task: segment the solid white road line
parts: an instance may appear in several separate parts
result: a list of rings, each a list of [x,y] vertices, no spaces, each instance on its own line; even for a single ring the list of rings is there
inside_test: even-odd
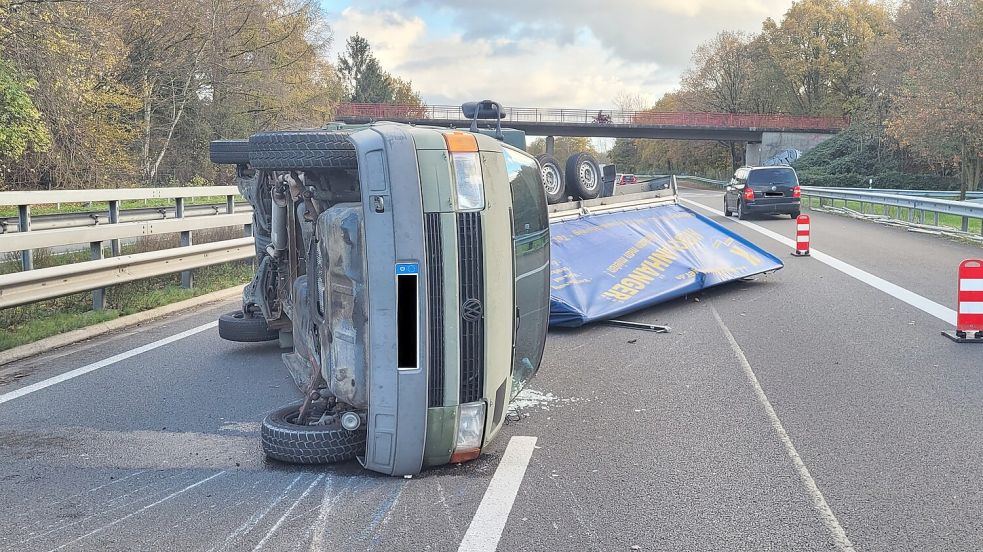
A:
[[[777,434],[794,466],[797,473],[811,501],[821,520],[828,530],[838,550],[842,552],[855,552],[852,544],[797,451],[760,384],[743,351],[730,331],[723,322],[717,310],[711,305],[711,312],[738,359],[759,403],[764,407],[773,428]]]
[[[161,347],[218,326],[216,321],[208,323],[119,354],[108,358],[35,383],[5,394],[0,395],[0,404],[7,402],[34,392],[80,376],[96,370],[119,362],[135,356]]]
[[[955,311],[931,300],[838,259],[815,249],[810,249],[810,255],[816,260],[871,286],[947,323],[955,325],[956,317]],[[730,219],[730,221],[751,229],[794,249],[795,241],[758,225],[744,221]],[[680,197],[680,201],[706,211],[723,217],[724,213],[696,202]]]
[[[459,552],[492,552],[496,550],[535,446],[537,438],[526,436],[513,436],[510,441],[459,548]]]

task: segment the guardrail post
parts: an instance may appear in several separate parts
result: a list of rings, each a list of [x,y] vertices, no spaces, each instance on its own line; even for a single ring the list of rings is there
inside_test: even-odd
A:
[[[120,202],[118,201],[109,201],[109,220],[110,224],[119,224],[120,208]],[[120,239],[113,239],[111,242],[111,254],[115,257],[121,254],[121,244]]]
[[[935,226],[939,226],[939,215],[938,211],[933,211],[933,225]]]
[[[19,232],[26,232],[30,231],[31,225],[30,205],[18,205],[19,221]],[[33,270],[33,250],[29,249],[21,251],[21,255],[22,271]]]
[[[965,216],[962,217],[961,226],[961,230],[964,232],[968,232],[969,226],[969,218]]]
[[[181,272],[181,288],[190,289],[193,285],[193,274],[191,270],[186,270]],[[184,198],[179,197],[175,199],[176,201],[175,218],[184,218],[185,214],[184,203]],[[184,247],[192,245],[192,238],[191,231],[182,231],[180,234],[180,246]]]
[[[235,208],[234,196],[228,195],[226,198],[226,210],[227,214],[234,214]]]
[[[105,307],[105,294],[106,288],[100,288],[92,290],[92,310],[103,310]],[[91,260],[100,260],[104,258],[103,254],[102,241],[90,242]]]

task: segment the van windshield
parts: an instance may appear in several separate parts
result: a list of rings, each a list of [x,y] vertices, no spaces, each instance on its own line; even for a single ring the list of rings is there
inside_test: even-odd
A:
[[[798,184],[794,170],[790,168],[768,168],[764,169],[759,169],[751,171],[747,181],[751,186],[772,185],[794,186]]]

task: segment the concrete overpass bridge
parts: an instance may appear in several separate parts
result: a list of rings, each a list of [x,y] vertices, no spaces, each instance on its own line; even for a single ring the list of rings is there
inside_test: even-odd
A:
[[[792,148],[807,151],[848,126],[850,119],[839,117],[808,117],[779,114],[748,114],[685,112],[625,111],[504,107],[503,126],[523,131],[530,135],[547,137],[547,145],[551,145],[551,137],[560,136],[738,141],[748,143],[748,164],[755,164],[785,149]],[[457,128],[469,126],[470,122],[462,113],[460,106],[433,105],[417,106],[374,104],[342,104],[337,111],[337,119],[349,123],[364,123],[381,120]]]

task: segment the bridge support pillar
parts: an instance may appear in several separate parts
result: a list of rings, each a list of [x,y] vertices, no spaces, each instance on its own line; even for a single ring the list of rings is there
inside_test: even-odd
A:
[[[555,149],[555,140],[554,136],[547,136],[545,140],[546,150],[547,155],[554,155]]]

